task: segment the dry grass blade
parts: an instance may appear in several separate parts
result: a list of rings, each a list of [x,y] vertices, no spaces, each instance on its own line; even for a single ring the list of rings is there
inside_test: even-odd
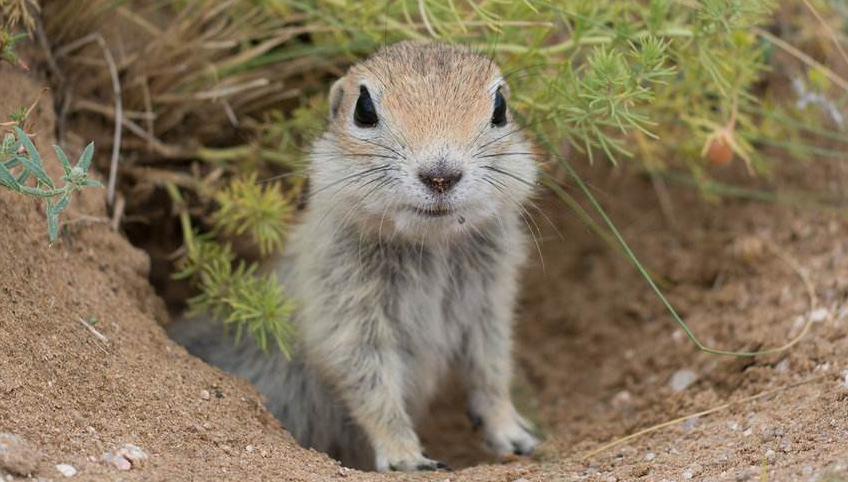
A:
[[[815,17],[825,30],[839,52],[842,59],[848,66],[848,53],[846,53],[834,31],[831,27],[821,16],[817,9],[807,0],[801,0],[807,8]]]
[[[822,379],[826,376],[823,375],[783,387],[722,404],[718,406],[671,420],[636,432],[608,443],[586,454],[582,458],[586,460],[606,450],[639,437],[679,423],[691,418],[702,417],[728,408],[735,405],[751,402],[787,390]],[[786,263],[792,270],[802,280],[809,299],[809,309],[806,321],[800,333],[783,345],[777,348],[768,350],[769,354],[787,350],[799,342],[808,332],[812,324],[812,314],[816,309],[818,301],[814,286],[806,272],[797,260],[784,250],[772,242],[767,242],[766,247],[777,257]]]
[[[848,93],[848,82],[832,70],[797,48],[780,38],[761,28],[757,27],[753,29],[754,33],[796,58],[810,67],[817,69],[822,72],[825,76],[835,84]]]
[[[721,411],[736,405],[752,402],[764,398],[824,379],[829,375],[821,375],[796,383],[736,400],[702,411],[683,416],[639,431],[611,442],[589,452],[582,457],[582,460],[587,460],[611,448],[627,442],[642,436],[685,421],[689,419],[701,417]]]

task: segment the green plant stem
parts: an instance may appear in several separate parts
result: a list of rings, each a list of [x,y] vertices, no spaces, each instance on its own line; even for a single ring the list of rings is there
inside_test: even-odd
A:
[[[550,141],[538,128],[533,128],[539,140],[556,158],[560,164],[564,167],[594,208],[616,240],[653,291],[661,301],[667,310],[689,338],[700,351],[717,355],[740,357],[754,357],[777,353],[783,351],[800,339],[800,336],[784,346],[764,350],[745,352],[730,351],[711,348],[704,345],[695,335],[669,302],[635,254],[600,204],[571,164],[561,155],[556,151]]]
[[[534,54],[551,55],[561,53],[569,50],[577,46],[600,45],[609,44],[616,40],[615,38],[607,35],[597,35],[593,36],[582,36],[576,40],[571,39],[552,45],[539,48],[540,47],[511,44],[497,44],[493,45],[485,44],[476,44],[472,47],[479,50],[493,50],[499,52],[522,54],[533,52]],[[693,37],[692,31],[681,27],[671,27],[656,33],[657,37]],[[646,30],[638,32],[633,35],[633,39],[641,39],[650,37],[652,33]]]

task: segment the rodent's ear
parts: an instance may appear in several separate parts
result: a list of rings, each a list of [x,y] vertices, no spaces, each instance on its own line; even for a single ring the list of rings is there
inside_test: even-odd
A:
[[[334,82],[330,89],[329,98],[330,116],[333,120],[338,114],[344,94],[342,86],[343,82],[343,77]]]

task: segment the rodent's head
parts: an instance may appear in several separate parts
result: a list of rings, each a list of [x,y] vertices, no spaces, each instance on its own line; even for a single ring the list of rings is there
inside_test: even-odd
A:
[[[355,222],[376,227],[384,234],[421,239],[446,238],[498,220],[505,212],[515,212],[530,194],[536,181],[536,167],[531,150],[508,107],[509,91],[498,68],[490,59],[463,47],[431,42],[402,42],[382,49],[366,60],[354,66],[331,87],[329,129],[316,143],[312,155],[313,207],[345,222]]]

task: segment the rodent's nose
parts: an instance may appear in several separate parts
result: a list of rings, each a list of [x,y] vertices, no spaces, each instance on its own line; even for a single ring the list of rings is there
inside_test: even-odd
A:
[[[453,186],[457,184],[462,177],[462,173],[460,171],[450,170],[451,171],[439,169],[441,170],[419,172],[419,178],[424,185],[433,192],[437,194],[443,194],[449,191]]]

